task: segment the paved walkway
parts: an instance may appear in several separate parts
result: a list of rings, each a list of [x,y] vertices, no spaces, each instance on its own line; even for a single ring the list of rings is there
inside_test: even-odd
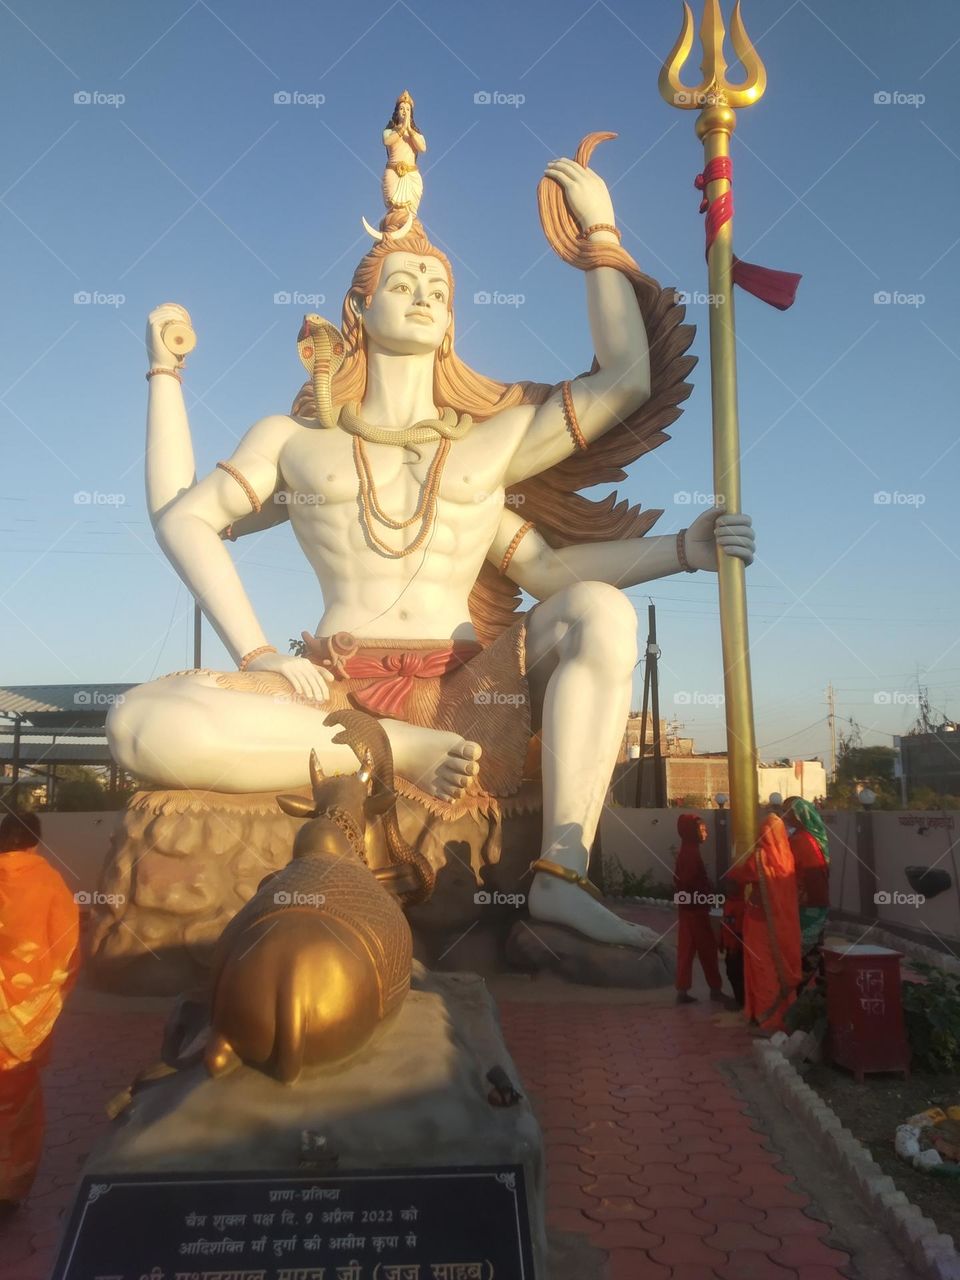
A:
[[[831,1227],[808,1214],[811,1199],[796,1186],[722,1065],[749,1055],[749,1040],[738,1020],[704,1003],[677,1009],[668,990],[643,997],[527,982],[512,983],[516,998],[503,998],[511,982],[496,983],[506,1038],[544,1129],[548,1151],[548,1226],[562,1232],[579,1233],[608,1255],[605,1280],[831,1280],[852,1274],[849,1254],[825,1242]],[[155,1012],[93,1012],[85,995],[85,1012],[67,1009],[58,1028],[56,1048],[44,1081],[48,1120],[45,1155],[32,1196],[16,1218],[0,1228],[0,1274],[4,1280],[47,1280],[79,1167],[106,1123],[103,1104],[128,1083],[137,1069],[154,1059],[164,1015]]]

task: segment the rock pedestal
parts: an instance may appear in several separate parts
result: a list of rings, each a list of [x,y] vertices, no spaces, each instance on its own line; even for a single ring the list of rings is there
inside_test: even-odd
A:
[[[282,1085],[252,1068],[242,1067],[230,1075],[212,1080],[200,1065],[140,1088],[90,1158],[84,1172],[97,1176],[152,1172],[291,1172],[300,1163],[304,1131],[321,1139],[325,1156],[337,1162],[322,1175],[335,1178],[337,1172],[513,1164],[523,1166],[537,1280],[545,1280],[544,1161],[542,1134],[526,1098],[509,1108],[490,1105],[487,1072],[498,1065],[519,1088],[517,1072],[501,1035],[494,1006],[482,979],[468,974],[429,974],[416,964],[413,989],[397,1015],[347,1065],[303,1076],[294,1086]]]
[[[202,984],[208,975],[214,945],[225,925],[253,895],[264,876],[287,865],[301,820],[280,812],[274,793],[239,795],[209,792],[138,792],[129,803],[112,842],[100,882],[101,900],[95,911],[87,970],[97,987],[122,994],[173,995]],[[503,943],[519,912],[515,899],[529,887],[529,865],[540,846],[541,821],[535,792],[515,796],[510,814],[482,813],[444,821],[401,796],[396,810],[404,838],[427,857],[438,875],[431,900],[409,912],[418,958],[430,966],[489,973],[503,967]]]

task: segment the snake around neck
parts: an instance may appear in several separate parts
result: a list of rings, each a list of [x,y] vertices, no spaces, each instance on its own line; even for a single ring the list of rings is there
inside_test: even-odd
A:
[[[369,424],[359,417],[360,404],[342,404],[337,425],[346,432],[367,442],[400,446],[429,443],[441,438],[448,441],[456,441],[462,439],[473,425],[472,417],[466,414],[459,416],[450,408],[442,409],[440,419],[426,419],[400,430]]]

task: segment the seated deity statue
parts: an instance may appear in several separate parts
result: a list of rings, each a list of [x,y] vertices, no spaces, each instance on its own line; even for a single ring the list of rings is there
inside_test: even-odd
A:
[[[622,589],[683,571],[716,571],[718,555],[754,557],[750,517],[710,508],[679,534],[648,535],[659,514],[579,490],[624,479],[626,466],[663,441],[687,394],[692,333],[676,294],[646,276],[622,247],[608,187],[588,162],[601,134],[583,139],[575,159],[559,158],[547,165],[538,190],[542,225],[556,254],[583,271],[594,358],[590,371],[555,383],[502,382],[473,370],[455,351],[455,274],[416,216],[421,188],[400,187],[424,144],[407,95],[398,100],[387,142],[394,177],[383,185],[387,216],[352,276],[338,328],[309,316],[300,336],[300,356],[312,373],[287,412],[267,416],[250,427],[231,456],[197,482],[179,365],[162,340],[165,325],[190,321],[175,303],[159,306],[148,318],[147,496],[156,539],[238,666],[231,672],[202,669],[174,673],[133,689],[107,719],[110,747],[120,767],[158,786],[237,793],[283,791],[307,785],[311,751],[327,776],[354,771],[357,759],[324,723],[329,712],[350,706],[378,717],[392,748],[397,791],[443,817],[491,811],[518,792],[532,738],[540,739],[543,847],[531,850],[527,901],[532,920],[562,925],[598,942],[649,949],[656,935],[608,911],[586,874],[590,850],[624,731],[637,661],[637,615]],[[316,579],[323,615],[299,654],[277,652],[254,613],[224,539],[287,518]],[[393,158],[401,143],[413,157]],[[535,602],[524,612],[522,591]]]

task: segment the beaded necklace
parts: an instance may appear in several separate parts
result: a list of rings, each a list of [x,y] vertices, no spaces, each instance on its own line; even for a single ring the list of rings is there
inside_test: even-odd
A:
[[[410,517],[404,520],[396,520],[384,511],[379,500],[362,437],[356,434],[353,439],[353,456],[359,483],[359,491],[365,529],[370,540],[381,553],[391,559],[399,559],[410,555],[422,547],[432,527],[438,501],[440,481],[450,446],[449,438],[441,438],[437,451],[424,479],[416,509]],[[404,549],[396,550],[383,541],[374,529],[374,519],[392,530],[403,530],[420,520],[420,528],[414,541]]]

